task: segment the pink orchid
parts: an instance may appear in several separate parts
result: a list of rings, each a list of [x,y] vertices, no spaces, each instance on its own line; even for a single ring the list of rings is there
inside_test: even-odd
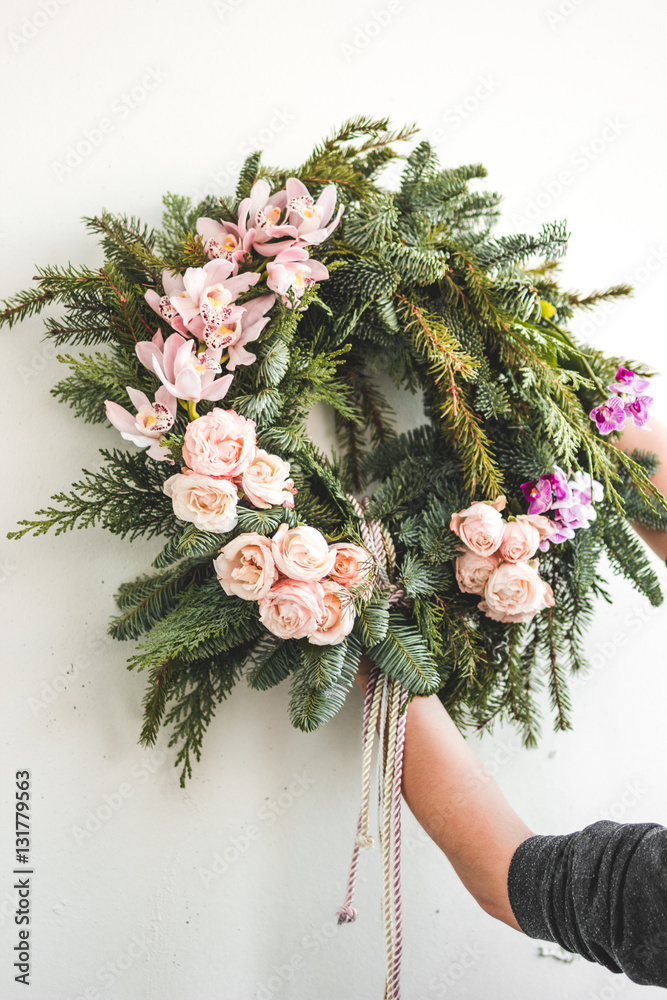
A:
[[[288,307],[292,307],[294,300],[299,300],[306,289],[318,281],[325,280],[329,276],[327,268],[320,262],[309,258],[308,252],[303,247],[291,246],[278,254],[273,262],[267,264],[267,286],[281,296],[282,300]]]
[[[145,300],[154,311],[179,333],[186,334],[186,329],[182,318],[171,302],[171,297],[182,294],[184,289],[182,276],[173,274],[168,270],[164,270],[162,276],[162,282],[165,293],[162,297],[155,290],[150,289],[145,292]]]
[[[255,236],[255,230],[247,231],[244,224],[237,225],[227,221],[218,222],[208,218],[200,218],[197,222],[197,231],[204,241],[206,251],[211,259],[221,259],[229,261],[233,264],[232,274],[236,275],[240,264],[252,246]]]
[[[134,415],[114,401],[105,401],[107,418],[121,433],[123,439],[130,441],[140,447],[150,446],[147,455],[157,460],[170,459],[167,450],[160,447],[159,442],[164,435],[173,425],[176,415],[177,401],[168,388],[162,386],[156,393],[154,403],[142,392],[127,385],[127,392],[138,413]]]
[[[337,226],[344,210],[344,205],[340,206],[335,218],[330,222],[336,203],[337,195],[335,183],[328,184],[315,202],[305,185],[296,178],[289,178],[286,183],[287,205],[289,222],[296,227],[299,245],[318,244],[323,242]]]
[[[239,228],[254,232],[253,245],[254,249],[267,256],[275,255],[283,247],[297,238],[297,231],[295,226],[287,224],[280,224],[280,218],[287,205],[287,192],[283,189],[271,195],[269,183],[261,178],[253,185],[249,198],[243,200],[239,206]],[[289,240],[279,244],[271,244],[267,241],[289,236]]]
[[[204,340],[209,348],[227,350],[230,356],[226,366],[229,371],[234,371],[238,365],[248,365],[256,362],[256,356],[245,349],[244,345],[257,340],[261,332],[269,321],[269,317],[264,314],[274,306],[275,295],[269,294],[253,298],[243,306],[229,309],[230,315],[219,323],[206,324],[204,331]]]
[[[222,371],[220,363],[221,349],[210,349],[199,356],[196,352],[196,342],[174,333],[163,342],[162,334],[158,331],[151,341],[138,342],[135,349],[141,363],[154,372],[168,389],[177,399],[197,401],[204,399],[215,401],[224,398],[233,378],[231,374],[216,380],[215,376]]]

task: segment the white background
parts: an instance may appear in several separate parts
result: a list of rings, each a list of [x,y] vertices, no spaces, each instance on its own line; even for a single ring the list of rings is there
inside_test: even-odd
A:
[[[506,201],[501,231],[536,230],[544,220],[566,218],[573,235],[564,275],[571,287],[588,290],[635,277],[636,297],[578,326],[596,345],[667,368],[664,334],[667,219],[665,188],[665,6],[657,0],[561,0],[494,0],[305,3],[258,0],[42,3],[4,0],[2,18],[3,161],[0,295],[27,286],[38,263],[99,263],[98,251],[78,220],[105,207],[159,223],[161,193],[230,192],[244,151],[260,143],[270,163],[296,165],[331,127],[354,113],[389,114],[396,124],[416,119],[449,166],[482,160]],[[30,995],[37,1000],[72,998],[373,1000],[382,996],[383,960],[377,853],[363,856],[357,924],[337,929],[332,917],[342,898],[358,801],[360,700],[356,690],[334,722],[315,735],[300,735],[287,724],[285,687],[261,695],[241,686],[218,712],[205,742],[205,758],[183,792],[163,737],[157,754],[138,747],[143,679],[125,671],[126,648],[104,637],[118,584],[146,570],[158,544],[126,543],[99,530],[13,542],[0,538],[2,622],[0,996],[24,996],[13,980],[12,802],[14,770],[32,769],[34,793],[33,977]],[[574,689],[574,732],[554,736],[547,720],[539,750],[522,750],[510,729],[472,741],[526,821],[538,832],[570,832],[604,815],[624,821],[666,821],[664,611],[652,615],[627,583],[613,582],[614,607],[601,609],[588,642],[596,669]],[[587,963],[540,956],[539,945],[483,914],[405,810],[405,998],[528,998],[610,998],[660,995]],[[61,373],[36,319],[2,335],[3,530],[9,530],[96,462],[96,448],[120,443],[114,430],[77,421],[48,392]],[[417,419],[418,403],[401,406],[405,425]],[[655,382],[659,414],[667,415],[663,383]],[[217,855],[233,861],[209,880]]]

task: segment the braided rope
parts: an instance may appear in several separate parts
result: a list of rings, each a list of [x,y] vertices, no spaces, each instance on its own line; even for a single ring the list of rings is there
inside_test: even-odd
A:
[[[400,994],[400,975],[402,951],[402,910],[401,887],[401,823],[402,781],[406,726],[406,714],[404,710],[407,697],[407,690],[401,687],[398,698],[399,706],[396,747],[393,774],[392,805],[392,837],[393,855],[392,859],[394,911],[394,953],[391,980],[396,1000]]]
[[[337,912],[338,924],[353,922],[357,916],[357,911],[353,904],[360,853],[360,848],[373,847],[373,841],[369,834],[370,792],[370,776],[373,745],[379,709],[382,684],[377,684],[380,673],[378,667],[373,665],[370,671],[365,695],[362,734],[362,788],[361,803],[356,832],[344,903]]]
[[[400,686],[391,680],[389,684],[387,715],[388,728],[384,766],[382,797],[382,854],[383,876],[383,913],[386,941],[387,969],[387,992],[390,1000],[400,1000],[393,977],[396,951],[393,911],[393,894],[394,886],[393,867],[392,832],[394,813],[393,793],[395,782],[395,770],[400,702]]]

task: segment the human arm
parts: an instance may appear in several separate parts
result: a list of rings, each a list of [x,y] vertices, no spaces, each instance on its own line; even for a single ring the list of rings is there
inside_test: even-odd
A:
[[[667,497],[667,428],[654,418],[649,421],[647,427],[641,428],[636,427],[631,421],[627,422],[617,446],[629,453],[636,449],[654,452],[657,456],[660,462],[657,472],[651,477],[652,481],[663,494]],[[667,560],[667,532],[653,529],[634,523],[631,525],[639,535],[656,553],[662,560]]]

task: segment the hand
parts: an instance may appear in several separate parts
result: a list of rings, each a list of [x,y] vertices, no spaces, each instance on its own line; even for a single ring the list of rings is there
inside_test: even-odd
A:
[[[358,670],[355,677],[356,682],[361,690],[363,694],[365,694],[371,667],[372,667],[372,662],[368,656],[364,654],[360,661]]]

